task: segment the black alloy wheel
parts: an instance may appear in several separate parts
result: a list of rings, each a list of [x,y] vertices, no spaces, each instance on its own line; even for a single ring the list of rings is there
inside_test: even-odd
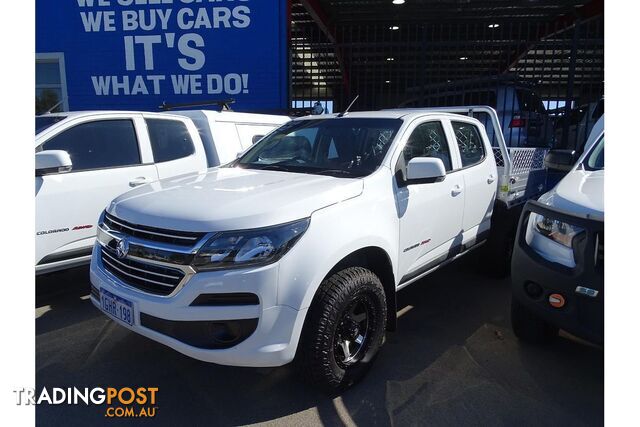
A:
[[[365,294],[352,301],[344,312],[334,335],[334,352],[336,359],[336,363],[343,369],[358,362],[364,354],[363,349],[367,346],[371,331],[372,324],[369,321],[370,313],[375,310],[371,295]]]

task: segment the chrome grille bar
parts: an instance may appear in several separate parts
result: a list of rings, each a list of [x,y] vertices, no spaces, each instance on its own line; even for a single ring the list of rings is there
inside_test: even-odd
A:
[[[102,245],[100,252],[100,258],[103,266],[106,271],[114,276],[127,286],[140,291],[160,296],[171,296],[180,290],[193,274],[193,270],[188,266],[174,266],[169,264],[152,261],[146,262],[146,260],[129,256],[119,260],[115,254],[108,246]]]
[[[212,233],[177,231],[161,229],[143,225],[132,224],[104,212],[98,227],[97,238],[101,248],[99,254],[104,270],[120,281],[123,285],[142,292],[162,297],[170,297],[176,294],[196,272],[189,262],[201,245],[214,234]],[[124,257],[116,256],[116,248],[119,242],[124,239],[128,240],[129,248]]]
[[[123,228],[136,232],[142,233],[146,233],[169,238],[189,240],[194,242],[198,240],[198,237],[192,237],[172,235],[163,233],[156,232],[154,231],[144,230],[123,224],[116,220],[111,217],[108,218],[109,221],[118,225]]]
[[[176,286],[148,279],[128,273],[115,266],[108,260],[104,258],[101,260],[106,264],[110,266],[110,267],[127,276],[134,278],[138,280],[142,280],[148,282],[173,289]]]
[[[180,281],[182,277],[178,276],[168,275],[150,271],[130,266],[118,260],[110,254],[107,251],[103,250],[103,255],[106,255],[110,261],[114,262],[126,268],[134,270],[139,271],[146,274],[150,274]]]
[[[206,233],[199,233],[170,230],[161,229],[133,224],[115,217],[105,212],[104,219],[105,225],[111,229],[136,237],[147,240],[171,243],[183,246],[192,246],[199,242],[204,237]]]

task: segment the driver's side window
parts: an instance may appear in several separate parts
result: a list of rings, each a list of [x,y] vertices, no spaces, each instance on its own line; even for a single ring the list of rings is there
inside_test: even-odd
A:
[[[111,120],[100,120],[79,124],[58,134],[47,141],[42,146],[43,150],[64,150],[69,154],[73,163],[72,172],[130,166],[141,165],[141,160],[135,128],[133,121],[129,119],[113,119]]]
[[[443,127],[440,121],[430,121],[417,126],[410,136],[403,150],[404,165],[406,166],[412,158],[419,157],[431,157],[441,159],[447,172],[452,170],[452,162],[448,144]]]

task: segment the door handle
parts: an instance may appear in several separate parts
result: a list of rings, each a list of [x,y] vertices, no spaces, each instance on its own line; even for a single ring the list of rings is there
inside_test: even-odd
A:
[[[456,196],[462,193],[462,189],[459,185],[455,185],[451,191],[452,196]]]
[[[139,177],[135,178],[129,182],[130,187],[136,187],[147,183],[148,181],[146,177]]]
[[[492,173],[487,179],[487,183],[490,184],[492,184],[496,179],[494,175]]]

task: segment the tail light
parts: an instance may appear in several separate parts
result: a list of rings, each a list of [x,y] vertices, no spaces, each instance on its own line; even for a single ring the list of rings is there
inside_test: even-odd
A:
[[[521,128],[526,127],[526,119],[523,118],[519,116],[513,116],[513,117],[510,122],[509,127],[512,128]]]

